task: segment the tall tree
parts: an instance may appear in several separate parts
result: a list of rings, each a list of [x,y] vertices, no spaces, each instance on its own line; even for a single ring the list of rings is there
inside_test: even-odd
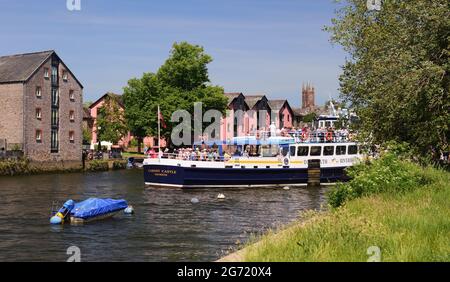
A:
[[[372,142],[381,143],[391,140],[407,142],[414,146],[422,156],[438,157],[436,153],[448,144],[450,123],[450,2],[446,0],[413,0],[409,1],[399,0],[388,0],[382,1],[381,11],[369,10],[366,1],[354,0],[347,0],[342,8],[338,10],[332,26],[325,28],[332,33],[332,41],[341,45],[350,55],[343,67],[343,72],[340,78],[340,87],[342,98],[351,104],[361,119],[361,132]]]
[[[98,140],[108,141],[116,145],[124,135],[125,136],[128,132],[128,128],[125,120],[123,111],[118,102],[117,99],[106,96],[104,103],[98,110],[97,119],[97,130]]]
[[[212,57],[204,53],[203,47],[196,45],[192,45],[186,42],[174,43],[170,53],[170,56],[160,68],[157,73],[158,78],[163,85],[177,88],[186,91],[190,91],[203,86],[209,81],[207,65],[212,61]]]
[[[159,95],[160,93],[157,79],[154,73],[144,73],[141,79],[135,78],[128,80],[128,86],[124,88],[123,100],[125,108],[125,117],[129,128],[133,135],[137,138],[138,144],[138,152],[141,152],[141,145],[144,137],[150,135],[155,136],[156,130],[152,127],[157,121],[156,117],[155,102],[160,99]]]
[[[207,65],[213,60],[209,55],[205,54],[203,48],[197,45],[192,45],[186,42],[182,42],[173,44],[169,57],[156,73],[146,73],[140,78],[134,78],[128,81],[128,85],[124,89],[124,93],[123,98],[125,106],[125,115],[132,132],[138,136],[157,136],[157,109],[159,105],[167,126],[161,129],[161,136],[168,141],[172,130],[173,126],[169,121],[171,116],[174,111],[183,109],[194,115],[194,102],[203,102],[203,111],[211,109],[216,109],[224,113],[226,108],[226,100],[221,87],[208,85],[209,81]]]

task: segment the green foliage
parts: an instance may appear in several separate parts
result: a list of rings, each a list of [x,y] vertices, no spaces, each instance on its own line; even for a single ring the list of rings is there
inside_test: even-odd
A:
[[[197,45],[192,45],[186,42],[174,43],[169,57],[156,73],[144,73],[142,77],[130,79],[124,90],[123,98],[125,106],[125,115],[128,125],[135,136],[142,138],[146,136],[157,136],[157,107],[159,106],[167,127],[165,128],[161,127],[161,136],[169,140],[173,125],[170,121],[170,117],[174,111],[184,109],[193,115],[194,109],[194,102],[203,102],[203,111],[210,109],[216,109],[224,113],[226,109],[227,100],[223,94],[223,88],[216,86],[208,85],[209,80],[207,66],[212,60],[210,56],[204,53],[203,48]]]
[[[422,167],[405,160],[401,160],[393,151],[389,151],[378,159],[347,168],[347,173],[352,179],[346,183],[339,183],[332,189],[328,192],[328,203],[333,207],[338,207],[353,199],[380,193],[404,193],[428,183],[429,179],[424,176]],[[398,146],[396,150],[406,150],[402,147]]]
[[[114,160],[112,165],[112,169],[114,170],[121,169],[125,169],[127,164],[127,161],[125,160]]]
[[[83,128],[83,144],[90,144],[92,139],[92,134],[91,130],[90,130],[87,128]]]
[[[9,160],[1,160],[0,163],[0,175],[16,175],[32,173],[34,171],[30,168],[29,161],[30,160],[24,159],[11,159]]]
[[[313,112],[311,113],[310,113],[304,116],[302,120],[304,122],[309,123],[315,121],[316,117],[317,119],[317,114]]]
[[[325,212],[320,212],[311,215],[306,218],[300,218],[298,223],[292,224],[286,229],[262,237],[260,241],[244,249],[242,259],[246,261],[271,262],[297,262],[338,261],[342,262],[355,261],[365,262],[371,257],[367,253],[369,246],[378,246],[381,251],[381,261],[385,262],[424,261],[450,261],[450,216],[450,173],[430,167],[422,168],[408,164],[402,168],[413,170],[412,175],[422,174],[422,177],[429,180],[427,184],[421,184],[413,183],[414,187],[409,188],[403,187],[411,192],[405,193],[383,193],[357,199],[348,202],[342,207]],[[400,178],[392,178],[394,186],[404,184],[398,184],[404,179]]]
[[[139,142],[138,141],[137,139],[132,139],[130,142],[130,146],[133,147],[137,147]]]
[[[128,133],[128,129],[127,124],[125,120],[124,115],[116,99],[109,96],[107,96],[103,105],[98,109],[97,122],[97,132],[99,140],[108,141],[117,144],[122,137]]]
[[[175,43],[172,48],[170,56],[157,72],[157,76],[160,82],[164,85],[180,89],[186,91],[190,91],[204,86],[205,83],[209,81],[207,65],[212,61],[212,57],[204,53],[203,47],[196,45],[192,45],[186,42],[179,43]]]
[[[94,172],[95,171],[105,171],[109,170],[108,161],[102,160],[92,160],[87,163],[86,170]]]
[[[383,1],[381,11],[368,11],[366,1],[348,0],[345,6],[338,11],[332,26],[325,29],[332,33],[332,41],[342,45],[350,55],[344,66],[340,81],[342,98],[354,108],[361,120],[361,136],[375,144],[381,144],[391,140],[408,142],[423,156],[427,156],[435,160],[439,158],[439,151],[444,149],[450,138],[450,11],[448,0]]]

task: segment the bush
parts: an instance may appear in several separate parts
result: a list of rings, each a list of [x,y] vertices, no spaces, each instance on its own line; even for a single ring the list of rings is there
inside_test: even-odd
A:
[[[125,169],[127,164],[127,161],[121,160],[116,160],[112,162],[114,163],[113,164],[112,168],[115,169]]]
[[[105,171],[109,170],[108,163],[108,161],[97,160],[93,160],[89,162],[88,161],[86,170],[91,171]]]
[[[32,170],[29,165],[29,160],[25,159],[13,159],[11,160],[1,160],[0,163],[0,175],[9,175],[26,174],[32,172]]]
[[[380,158],[367,163],[360,164],[347,169],[347,172],[351,179],[348,183],[338,183],[335,188],[329,191],[328,196],[328,203],[333,207],[338,207],[350,200],[361,197],[379,193],[401,193],[410,191],[431,181],[423,172],[422,167],[407,160],[402,160],[394,152],[386,152]]]
[[[138,141],[137,139],[133,139],[130,141],[130,145],[128,146],[133,147],[137,147],[139,142]]]

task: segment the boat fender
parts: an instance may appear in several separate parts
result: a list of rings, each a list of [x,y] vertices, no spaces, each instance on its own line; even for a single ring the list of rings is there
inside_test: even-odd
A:
[[[129,205],[130,206],[126,206],[128,207],[124,209],[124,213],[127,214],[134,214],[134,210],[133,206]]]
[[[290,190],[290,187],[286,186],[284,186],[283,189],[286,190]]]
[[[287,158],[284,158],[284,162],[283,160],[285,166],[288,166],[289,164],[289,158],[285,157]]]
[[[71,199],[67,201],[64,204],[52,218],[51,216],[50,223],[53,224],[63,224],[64,222],[64,220],[68,220],[71,212],[75,205],[75,202]]]
[[[223,193],[219,193],[217,196],[217,199],[225,199],[225,195]]]
[[[54,225],[62,224],[63,222],[63,221],[60,217],[55,215],[56,216],[54,216],[50,218],[50,223]]]

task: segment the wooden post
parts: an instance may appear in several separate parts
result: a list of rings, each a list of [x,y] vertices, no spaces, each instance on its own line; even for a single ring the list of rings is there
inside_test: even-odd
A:
[[[308,186],[320,186],[320,160],[318,159],[308,160]]]

